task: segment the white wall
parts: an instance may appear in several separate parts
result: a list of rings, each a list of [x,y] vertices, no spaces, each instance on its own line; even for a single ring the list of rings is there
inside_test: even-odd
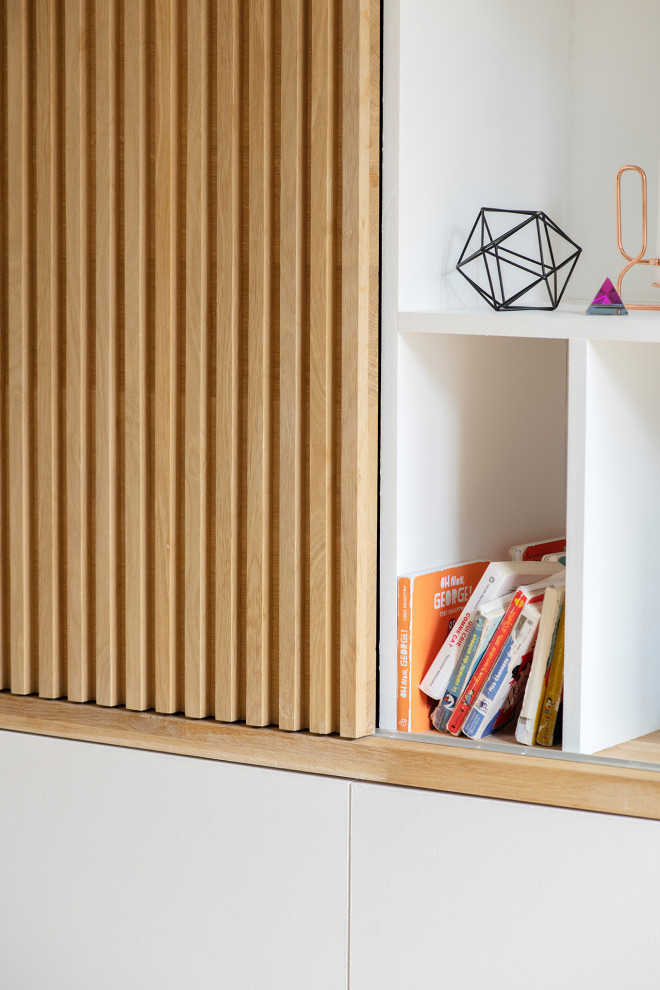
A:
[[[360,783],[0,732],[0,986],[9,990],[130,990],[210,988],[293,990],[400,990],[485,974],[490,990],[534,987],[656,990],[660,971],[655,944],[660,888],[657,851],[660,823]]]

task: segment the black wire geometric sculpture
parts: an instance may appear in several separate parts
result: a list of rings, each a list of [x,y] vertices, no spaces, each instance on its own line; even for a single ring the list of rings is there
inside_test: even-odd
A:
[[[553,310],[558,306],[581,252],[581,248],[558,227],[547,215],[540,211],[506,210],[482,207],[457,264],[457,269],[494,310]],[[515,305],[522,297],[540,287],[544,282],[549,304],[545,304],[545,293],[534,292],[538,305]],[[508,216],[525,217],[509,229],[501,230]]]

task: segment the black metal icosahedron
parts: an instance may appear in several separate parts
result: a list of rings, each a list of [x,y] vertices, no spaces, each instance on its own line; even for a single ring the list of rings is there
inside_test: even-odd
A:
[[[490,306],[497,310],[553,310],[558,306],[581,252],[581,248],[558,227],[546,214],[540,211],[504,210],[492,208],[482,208],[476,220],[457,264],[457,269]],[[520,299],[545,283],[549,304],[527,305],[519,304]],[[520,218],[514,226],[500,232],[502,222],[507,214]]]

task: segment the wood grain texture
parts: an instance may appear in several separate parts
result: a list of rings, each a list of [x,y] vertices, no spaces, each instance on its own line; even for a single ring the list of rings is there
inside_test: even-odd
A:
[[[154,424],[155,440],[155,706],[158,711],[170,713],[181,709],[176,663],[178,640],[177,598],[178,594],[178,464],[179,391],[178,386],[179,321],[179,252],[178,205],[180,190],[178,143],[180,102],[178,53],[179,47],[179,5],[168,0],[157,0],[154,6],[155,59],[155,396]]]
[[[249,5],[249,270],[247,438],[247,545],[246,670],[247,682],[246,721],[252,725],[268,725],[270,710],[270,593],[271,565],[270,559],[271,451],[270,446],[272,386],[271,369],[271,264],[272,228],[270,179],[272,164],[271,110],[270,101],[273,62],[271,8],[270,0],[259,0]]]
[[[90,494],[89,431],[89,282],[91,275],[90,240],[88,209],[89,183],[89,133],[88,118],[89,70],[89,12],[87,0],[79,0],[69,12],[65,22],[65,124],[66,146],[65,194],[66,202],[66,442],[67,620],[67,698],[83,703],[95,695],[90,676],[90,605],[89,510]]]
[[[211,708],[209,645],[208,579],[209,483],[209,312],[210,238],[209,195],[209,12],[202,0],[188,0],[187,38],[189,47],[196,55],[188,61],[187,187],[186,290],[185,433],[185,715],[197,717],[209,715]]]
[[[303,598],[303,420],[303,334],[307,328],[304,309],[304,269],[306,257],[305,202],[306,170],[305,152],[306,64],[306,4],[301,0],[282,0],[281,151],[280,314],[280,474],[279,509],[280,544],[279,557],[279,727],[288,730],[301,729],[304,717],[303,694],[304,607]]]
[[[239,633],[240,507],[239,460],[242,441],[242,426],[239,417],[241,308],[241,94],[244,83],[242,75],[242,5],[240,0],[228,0],[217,7],[216,49],[217,53],[215,121],[215,156],[217,172],[217,274],[215,307],[216,369],[215,449],[216,453],[215,498],[215,713],[217,719],[232,721],[239,717]]]
[[[357,736],[372,732],[375,724],[375,647],[370,590],[375,560],[376,514],[373,480],[369,475],[371,446],[376,442],[373,432],[374,418],[370,413],[369,386],[370,338],[369,317],[369,232],[368,223],[370,196],[370,0],[343,0],[343,175],[342,198],[343,216],[342,266],[344,273],[342,284],[342,365],[341,538],[342,546],[341,579],[342,620],[341,625],[341,712],[340,731],[342,735]]]
[[[64,691],[63,618],[61,591],[62,536],[60,524],[60,509],[62,497],[60,451],[60,351],[62,330],[60,305],[61,213],[60,161],[61,143],[59,131],[60,67],[58,8],[46,0],[37,0],[35,8],[35,63],[36,243],[36,430],[38,576],[37,580],[39,692],[43,697],[56,698]]]
[[[459,744],[431,744],[374,735],[357,740],[237,726],[224,726],[212,720],[190,720],[180,716],[166,717],[151,713],[135,713],[33,698],[22,698],[0,693],[0,727],[7,729],[192,756],[379,783],[660,820],[660,780],[657,770],[558,758],[491,752]]]
[[[96,58],[96,348],[95,356],[96,490],[96,628],[95,642],[96,664],[96,699],[101,705],[115,705],[124,700],[120,683],[118,511],[118,353],[120,332],[118,298],[118,186],[119,182],[118,165],[119,125],[117,101],[119,61],[118,36],[118,0],[97,0],[95,11]]]
[[[311,81],[310,274],[310,395],[309,400],[310,492],[309,496],[310,564],[310,729],[320,733],[333,731],[333,612],[334,571],[333,564],[334,520],[333,482],[335,465],[333,461],[334,426],[334,340],[339,328],[335,310],[334,278],[336,225],[335,220],[335,34],[336,22],[334,0],[313,0],[311,7]]]
[[[366,5],[338,0],[225,0],[70,0],[3,0],[0,33],[2,59],[0,200],[0,309],[9,330],[0,342],[0,522],[0,683],[14,691],[195,717],[348,734],[366,731],[373,720],[375,560],[375,360],[374,285],[377,280],[377,16],[366,17]]]
[[[9,0],[7,7],[7,187],[7,220],[8,242],[7,267],[8,356],[7,381],[8,399],[9,544],[10,686],[16,694],[30,694],[37,689],[36,652],[36,633],[33,629],[34,601],[34,584],[31,570],[33,538],[31,437],[32,433],[32,362],[34,250],[33,234],[30,219],[30,207],[34,194],[33,126],[31,113],[32,79],[27,67],[33,39],[33,23],[31,6],[27,0]]]
[[[149,340],[154,334],[149,322],[149,245],[148,241],[149,177],[149,6],[146,0],[138,0],[124,5],[124,228],[125,258],[124,262],[125,296],[125,390],[124,413],[125,449],[123,472],[125,487],[125,543],[126,565],[125,600],[126,706],[141,711],[154,705],[153,665],[150,661],[151,631],[149,592],[150,521],[149,516],[150,472],[149,437]]]

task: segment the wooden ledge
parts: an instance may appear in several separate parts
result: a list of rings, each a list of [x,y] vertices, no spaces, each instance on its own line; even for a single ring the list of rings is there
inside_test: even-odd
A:
[[[175,715],[162,715],[13,695],[0,691],[0,729],[260,766],[381,783],[660,820],[660,774],[656,771],[576,761],[519,755],[374,736],[353,740],[300,732],[289,733],[273,728],[251,728],[238,724],[223,724],[210,719],[197,720]]]

